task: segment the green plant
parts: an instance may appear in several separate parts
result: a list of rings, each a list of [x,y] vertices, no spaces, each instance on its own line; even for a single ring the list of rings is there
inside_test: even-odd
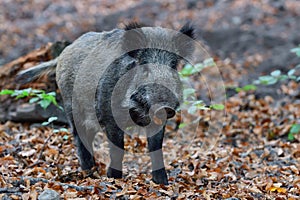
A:
[[[256,88],[258,87],[253,84],[249,84],[247,85],[246,85],[242,87],[232,87],[234,88],[236,92],[244,91],[245,92],[252,91],[258,89]]]
[[[50,106],[51,103],[60,108],[61,110],[62,108],[62,107],[58,105],[57,101],[56,100],[56,94],[55,92],[51,92],[47,93],[43,90],[39,90],[30,88],[25,88],[27,89],[17,90],[13,90],[5,89],[0,91],[0,95],[9,95],[18,99],[29,97],[30,97],[29,103],[36,103],[40,105],[43,109],[45,109]]]
[[[222,104],[212,104],[208,106],[201,100],[197,99],[195,95],[196,91],[195,89],[187,86],[183,89],[183,103],[181,107],[181,109],[186,109],[189,114],[195,114],[197,111],[202,110],[224,110],[225,106]],[[211,58],[210,58],[205,60],[204,59],[203,63],[199,63],[194,65],[194,66],[190,64],[185,65],[178,73],[180,78],[183,83],[185,82],[188,83],[190,77],[197,74],[203,70],[204,69],[210,67],[215,67],[216,65],[213,59]],[[201,118],[197,117],[196,119],[191,122],[187,123],[182,122],[179,126],[179,128],[183,128],[191,124],[195,124],[199,122]]]
[[[300,56],[300,45],[297,45],[299,46],[290,50],[293,54],[294,52],[299,58]]]
[[[187,108],[188,113],[193,114],[197,112],[199,110],[206,110],[210,109],[217,110],[222,110],[224,109],[224,105],[220,104],[213,104],[209,106],[205,105],[203,101],[195,98],[195,89],[188,87],[187,88],[183,88],[183,97],[184,103],[183,101],[183,106]],[[208,58],[203,61],[203,63],[199,63],[194,65],[188,64],[183,67],[181,71],[178,72],[181,80],[184,82],[187,82],[189,78],[190,77],[197,74],[203,70],[204,69],[210,67],[215,67],[216,65],[213,59],[212,58]]]
[[[254,84],[259,85],[259,84],[266,85],[271,85],[275,84],[280,81],[283,81],[288,79],[293,80],[297,82],[300,82],[300,75],[296,75],[296,70],[300,68],[300,63],[293,68],[288,71],[287,74],[283,74],[280,70],[276,70],[270,73],[270,75],[260,76],[259,79],[254,81]],[[300,56],[300,44],[299,46],[290,50],[291,52],[296,54],[299,58]]]
[[[187,78],[200,72],[204,69],[208,67],[212,67],[216,66],[215,62],[214,62],[213,58],[208,58],[203,61],[203,63],[199,63],[194,65],[194,66],[190,64],[186,64],[181,71],[178,72],[181,79],[185,79],[187,76]]]
[[[42,123],[42,126],[47,126],[51,124],[52,125],[54,121],[55,121],[59,118],[55,117],[52,117],[48,118],[48,120]],[[68,129],[64,128],[61,128],[57,129],[53,129],[53,132],[53,133],[62,132],[68,132]],[[53,125],[52,127],[53,128]]]
[[[297,82],[300,82],[300,75],[296,75],[297,68],[298,69],[300,69],[300,63],[293,68],[289,70],[286,74],[283,74],[280,70],[276,70],[272,72],[268,75],[261,76],[256,80],[253,81],[253,83],[242,87],[229,87],[235,89],[236,92],[240,92],[243,91],[247,92],[252,90],[256,90],[257,89],[257,85],[272,85],[277,83],[280,81],[288,80],[293,80]],[[300,44],[299,46],[290,50],[293,54],[294,52],[299,58],[300,56]]]
[[[288,134],[288,140],[291,141],[295,140],[295,136],[296,134],[300,134],[300,124],[293,124],[290,129],[289,133]]]
[[[281,74],[283,73],[279,70],[276,70],[270,73],[270,75],[260,76],[259,79],[254,81],[253,83],[257,85],[261,84],[262,85],[271,85],[275,84],[280,81],[283,81],[288,79],[293,80],[299,82],[300,80],[300,75],[298,76],[295,75],[296,69],[296,68],[300,68],[300,65],[299,65],[294,68],[290,70],[289,70],[287,74]]]
[[[52,131],[53,133],[64,132],[68,132],[68,129],[64,128],[61,128],[57,129],[53,127],[53,122],[57,120],[58,118],[54,116],[54,117],[47,118],[49,119],[41,124],[42,126],[46,126],[51,125],[52,129],[53,129]],[[68,135],[66,135],[62,138],[66,140],[68,139]]]

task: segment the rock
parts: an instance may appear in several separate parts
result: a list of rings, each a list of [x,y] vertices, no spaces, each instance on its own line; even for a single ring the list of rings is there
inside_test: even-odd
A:
[[[53,190],[48,189],[44,190],[38,197],[38,200],[60,200],[60,194]]]

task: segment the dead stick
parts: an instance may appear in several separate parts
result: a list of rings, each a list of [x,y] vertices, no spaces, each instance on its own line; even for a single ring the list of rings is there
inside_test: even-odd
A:
[[[39,182],[48,183],[52,182],[53,183],[57,184],[65,188],[70,188],[74,189],[78,191],[84,191],[89,190],[93,191],[95,188],[95,186],[80,186],[64,183],[59,182],[55,181],[49,180],[42,178],[25,177],[21,176],[21,179],[16,181],[13,181],[13,185],[16,185],[25,184],[24,181],[26,179],[30,181],[30,185],[33,185]],[[106,185],[111,185],[111,183],[107,182],[108,183],[101,182],[100,185],[102,189],[101,190],[105,191],[106,189]]]
[[[38,157],[38,160],[34,163],[28,166],[28,168],[34,167],[34,166],[39,164],[42,163],[41,158],[42,158],[42,154],[44,151],[48,142],[50,139],[54,134],[53,132],[52,132],[49,137],[48,137],[44,143],[42,148]]]
[[[20,189],[18,188],[0,188],[0,193],[19,193],[20,191]]]

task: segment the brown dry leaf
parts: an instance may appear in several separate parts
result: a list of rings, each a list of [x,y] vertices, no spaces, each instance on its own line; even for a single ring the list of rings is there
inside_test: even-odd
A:
[[[59,151],[53,148],[49,148],[45,151],[45,155],[48,156],[52,156],[50,155],[54,156],[60,153],[59,152]]]
[[[38,194],[36,190],[34,189],[30,191],[30,196],[29,194],[30,198],[30,199],[35,200],[37,200]]]
[[[284,195],[287,191],[287,189],[285,188],[276,187],[272,187],[268,190],[272,192],[278,191],[276,192],[280,193],[284,193]]]
[[[22,194],[22,200],[29,200],[30,196],[30,192],[28,193],[26,193]]]

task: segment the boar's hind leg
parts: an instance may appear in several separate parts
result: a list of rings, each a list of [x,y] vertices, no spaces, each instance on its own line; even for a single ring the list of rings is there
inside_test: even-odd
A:
[[[107,127],[106,126],[107,136],[109,140],[110,156],[111,161],[107,172],[107,176],[110,178],[122,178],[122,163],[124,155],[124,132],[116,125],[111,125]]]
[[[77,148],[77,154],[79,158],[80,165],[82,169],[82,170],[86,170],[90,169],[95,166],[95,161],[93,156],[87,149],[82,142],[80,138],[74,125],[72,123],[71,128],[72,132],[74,136],[74,138]]]
[[[162,146],[164,134],[164,126],[163,129],[159,132],[156,134],[152,136],[148,136],[147,141],[148,139],[148,149],[149,151],[152,164],[152,178],[155,183],[161,184],[168,185],[168,180],[164,165],[162,149]]]

